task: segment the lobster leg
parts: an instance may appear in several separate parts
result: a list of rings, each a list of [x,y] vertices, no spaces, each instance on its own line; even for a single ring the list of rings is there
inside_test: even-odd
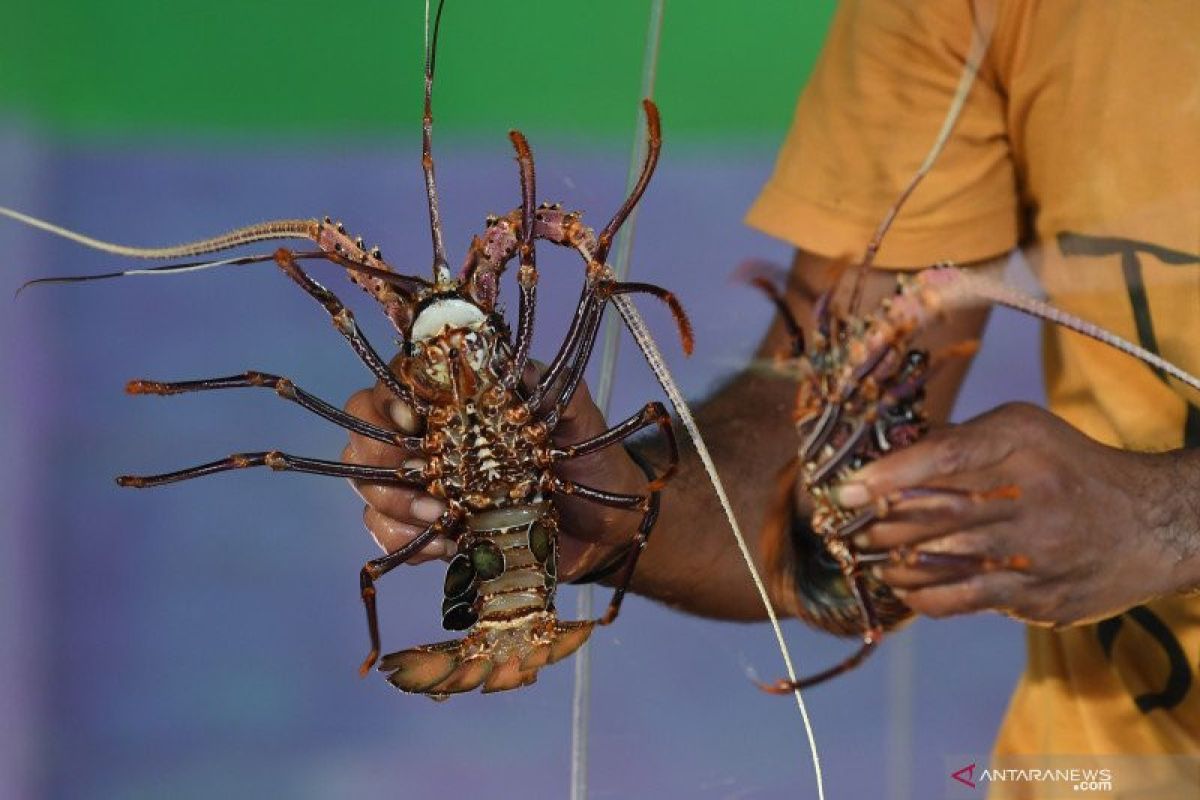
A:
[[[441,517],[413,539],[398,550],[367,562],[360,572],[360,592],[366,612],[371,646],[370,653],[359,668],[359,676],[364,676],[379,658],[381,646],[377,613],[375,581],[396,567],[404,563],[433,539],[439,536],[448,536],[453,533],[463,516],[462,512],[449,508]]]
[[[597,312],[589,321],[587,328],[581,332],[579,348],[571,365],[563,371],[563,379],[555,397],[553,406],[545,418],[545,422],[551,429],[556,426],[583,377],[588,362],[597,339],[603,306],[601,302],[596,305]]]
[[[765,293],[776,309],[788,332],[791,343],[790,353],[793,358],[797,358],[803,355],[805,350],[805,343],[803,330],[786,298],[774,282],[765,277],[759,276],[750,279],[751,284]]]
[[[670,308],[679,328],[685,352],[691,353],[693,339],[691,325],[676,297],[668,291],[654,285],[641,283],[621,283],[610,281],[600,281],[592,290],[597,298],[594,313],[576,332],[577,337],[575,359],[571,366],[560,371],[565,375],[553,409],[546,417],[546,423],[552,427],[557,423],[578,386],[597,338],[601,312],[605,303],[612,295],[640,293],[649,294],[663,300]],[[545,385],[548,389],[554,381],[546,379]],[[545,378],[550,379],[553,372],[547,371]],[[555,381],[559,375],[553,375]]]
[[[249,371],[240,375],[202,380],[171,382],[162,382],[143,380],[131,380],[125,390],[130,394],[172,395],[190,392],[234,388],[273,388],[279,397],[295,403],[343,428],[383,442],[411,449],[420,449],[422,438],[405,436],[357,418],[339,409],[296,386],[290,379],[262,372]]]
[[[579,348],[587,337],[587,331],[597,325],[601,307],[595,297],[594,287],[587,284],[584,288],[572,320],[562,345],[530,394],[526,402],[527,407],[532,411],[539,407],[552,386],[557,383],[573,364],[573,357],[577,360]]]
[[[609,625],[617,618],[623,599],[627,592],[638,561],[648,542],[649,536],[657,519],[660,506],[660,493],[656,490],[651,493],[648,506],[641,519],[624,565],[618,575],[610,601],[605,613],[598,621],[600,625]]]
[[[935,552],[915,548],[903,547],[879,553],[864,553],[856,555],[857,567],[880,565],[900,565],[912,567],[945,568],[970,568],[987,572],[1007,569],[1019,571],[1029,568],[1028,556],[1020,555],[1001,557],[963,553]]]
[[[857,667],[873,652],[883,636],[883,629],[870,599],[869,588],[861,574],[856,574],[853,561],[840,557],[839,562],[859,608],[864,625],[863,644],[851,656],[829,668],[813,675],[794,682],[787,680],[780,680],[772,684],[756,684],[764,691],[775,694],[787,694],[797,690],[802,690],[817,685]]]
[[[362,361],[396,397],[417,408],[423,408],[425,404],[415,400],[409,390],[400,384],[396,377],[359,329],[353,315],[334,293],[311,278],[300,268],[293,253],[285,248],[281,248],[275,252],[275,261],[281,269],[324,307],[331,317],[334,325],[349,342]]]
[[[660,154],[662,141],[660,119],[657,107],[650,99],[644,99],[643,104],[647,125],[647,152],[639,177],[629,196],[598,236],[593,260],[602,264],[606,261],[608,252],[616,233],[625,222],[632,210],[640,200],[653,174]]]
[[[649,534],[657,520],[660,496],[657,490],[651,491],[649,495],[631,495],[604,491],[555,477],[553,481],[553,491],[572,496],[578,497],[611,507],[630,510],[641,510],[643,515],[614,589],[614,593],[605,614],[597,620],[600,625],[607,625],[615,620],[630,583],[637,562],[648,541]],[[668,472],[674,468],[673,464],[668,467]]]
[[[624,564],[620,570],[609,605],[604,615],[598,620],[600,625],[608,625],[616,619],[638,561],[658,516],[660,500],[659,491],[674,474],[678,466],[679,454],[668,412],[661,403],[651,402],[640,411],[607,431],[578,444],[550,451],[553,460],[565,460],[597,451],[613,444],[652,424],[657,424],[666,436],[670,461],[661,474],[651,479],[647,489],[650,493],[648,506],[644,511]],[[648,474],[652,471],[637,453],[629,452]]]
[[[536,301],[536,291],[538,278],[534,240],[535,171],[532,154],[525,138],[520,132],[514,130],[509,133],[517,153],[517,159],[519,164],[522,199],[522,220],[519,246],[520,264],[518,273],[519,303],[513,374],[519,380],[524,373],[532,338]]]
[[[138,488],[149,488],[231,470],[267,466],[276,471],[289,471],[336,477],[414,486],[424,486],[422,470],[417,468],[402,468],[398,470],[345,463],[290,455],[279,451],[267,451],[252,453],[235,454],[223,459],[169,473],[147,476],[122,475],[115,479],[120,486]]]
[[[568,446],[551,450],[550,455],[552,460],[559,461],[586,455],[614,444],[643,429],[657,423],[667,442],[669,457],[669,463],[663,473],[654,479],[648,487],[648,491],[659,491],[675,473],[679,459],[678,447],[666,408],[659,402],[650,402],[642,409],[622,422],[590,439]]]
[[[552,491],[565,495],[582,498],[603,505],[619,509],[644,511],[648,508],[650,499],[648,495],[635,495],[605,491],[554,476],[551,480]]]
[[[598,291],[601,297],[605,299],[615,295],[628,294],[648,294],[657,298],[667,305],[676,323],[684,352],[690,356],[693,349],[694,337],[691,323],[676,296],[671,292],[661,287],[647,283],[606,281],[599,284]]]

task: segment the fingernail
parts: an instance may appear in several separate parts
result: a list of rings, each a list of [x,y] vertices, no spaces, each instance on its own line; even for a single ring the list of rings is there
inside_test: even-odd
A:
[[[423,469],[427,466],[427,462],[423,459],[419,458],[412,458],[403,462],[402,467],[409,469]]]
[[[870,567],[869,572],[872,577],[877,580],[882,581],[883,579],[881,566],[877,565]]]
[[[904,599],[910,592],[906,589],[894,587],[890,587],[893,594],[898,598]]]
[[[867,550],[870,546],[869,536],[865,533],[860,533],[852,537],[852,542],[855,547],[860,550]]]
[[[389,416],[401,431],[408,433],[415,431],[417,427],[416,419],[411,408],[405,403],[399,400],[392,400],[388,407]]]
[[[425,496],[415,499],[411,506],[411,513],[414,518],[422,521],[431,523],[437,521],[438,519],[446,509],[445,503],[433,497]]]
[[[868,504],[871,498],[870,492],[865,484],[857,482],[849,482],[840,484],[833,488],[833,498],[836,503],[844,508],[851,508],[864,506]]]

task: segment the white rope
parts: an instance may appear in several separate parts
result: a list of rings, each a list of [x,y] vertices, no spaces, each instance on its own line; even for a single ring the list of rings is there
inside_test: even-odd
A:
[[[571,732],[571,800],[586,800],[588,793],[588,768],[591,680],[591,653],[589,644],[585,643],[575,656]],[[603,347],[594,399],[603,415],[608,418],[620,341],[618,321],[610,316],[605,321]],[[641,98],[653,99],[661,41],[665,0],[651,0],[642,67]],[[641,203],[632,209],[618,235],[613,269],[618,281],[624,281],[628,275],[636,222]],[[645,135],[644,112],[639,105],[626,181],[626,196],[632,193],[639,176],[647,145]],[[576,607],[576,619],[589,619],[593,617],[594,587],[588,583],[578,589]]]
[[[793,684],[799,681],[777,616],[766,588],[755,565],[749,547],[737,521],[717,470],[688,406],[666,366],[662,356],[641,315],[627,296],[619,295],[612,300],[625,321],[626,325],[675,409],[694,444],[720,502],[744,560],[765,608],[783,660],[788,678]],[[824,800],[824,786],[819,756],[812,725],[801,692],[796,688],[793,692],[803,721],[814,768],[819,800]]]

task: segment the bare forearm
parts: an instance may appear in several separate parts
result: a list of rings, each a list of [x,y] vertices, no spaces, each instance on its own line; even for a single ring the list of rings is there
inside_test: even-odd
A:
[[[693,445],[683,444],[680,472],[663,492],[662,514],[634,575],[633,590],[685,611],[712,617],[747,620],[765,617],[765,611],[740,555],[733,534]],[[747,370],[739,374],[698,410],[697,417],[739,521],[758,559],[758,534],[771,499],[776,471],[794,455],[795,435],[790,416],[795,386],[789,381]],[[666,453],[648,443],[641,448],[652,463],[662,464]]]

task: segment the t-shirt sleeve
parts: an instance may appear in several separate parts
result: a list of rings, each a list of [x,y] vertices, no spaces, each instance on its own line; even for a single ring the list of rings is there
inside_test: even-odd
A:
[[[875,229],[932,147],[954,96],[970,44],[972,23],[969,2],[870,0],[846,0],[839,5],[818,64],[800,98],[795,117],[773,173],[748,214],[747,224],[820,256],[860,258]],[[969,263],[1000,255],[1014,247],[1019,239],[1018,198],[1003,91],[987,58],[950,139],[933,168],[909,198],[886,237],[875,265],[889,268],[922,267],[942,260]]]

